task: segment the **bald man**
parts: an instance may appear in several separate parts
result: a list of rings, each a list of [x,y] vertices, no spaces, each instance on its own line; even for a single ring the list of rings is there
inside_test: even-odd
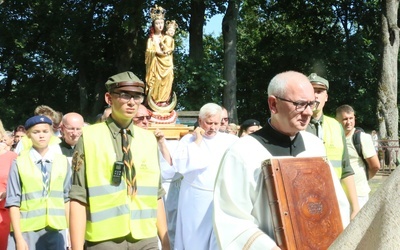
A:
[[[261,173],[261,165],[264,160],[274,157],[313,157],[326,155],[325,149],[322,140],[305,130],[315,109],[319,106],[315,98],[313,87],[306,76],[298,72],[288,71],[276,75],[270,82],[268,86],[268,106],[271,113],[271,117],[263,128],[247,136],[241,138],[226,151],[219,166],[219,170],[214,187],[214,227],[220,249],[281,249],[276,245],[272,213],[268,201],[269,192],[262,183],[264,179]],[[334,169],[330,167],[344,226],[348,224],[350,219],[350,208],[344,192],[338,179],[334,177]]]
[[[74,153],[74,148],[82,134],[82,128],[84,125],[84,119],[80,114],[73,112],[64,115],[62,119],[61,131],[62,137],[62,141],[60,144],[61,149],[63,154],[69,158],[72,157],[73,151]]]

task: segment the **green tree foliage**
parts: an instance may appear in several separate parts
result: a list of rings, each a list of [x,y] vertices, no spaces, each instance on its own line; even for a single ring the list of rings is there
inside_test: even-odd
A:
[[[270,2],[251,0],[244,3],[240,13],[238,50],[238,111],[240,119],[255,118],[264,121],[267,107],[266,101],[268,82],[277,73],[288,70],[296,70],[308,75],[313,71],[328,79],[331,84],[326,111],[327,115],[333,115],[337,106],[347,103],[354,106],[359,115],[359,124],[369,128],[375,127],[376,121],[374,114],[376,103],[377,67],[379,63],[379,55],[378,36],[379,32],[378,17],[379,10],[377,1],[362,2],[356,1],[268,1]]]
[[[209,35],[206,35],[204,41],[204,48],[205,58],[202,64],[199,64],[191,60],[188,55],[179,54],[174,56],[175,64],[175,76],[174,85],[175,91],[179,94],[178,103],[178,110],[199,110],[205,103],[212,102],[222,104],[222,99],[223,87],[225,83],[222,76],[222,65],[223,58],[221,46],[222,46],[221,37],[215,38]]]
[[[149,8],[157,4],[167,9],[166,20],[176,20],[180,28],[175,36],[176,50],[174,54],[175,78],[173,90],[178,94],[178,110],[198,110],[204,103],[213,101],[222,105],[224,82],[222,73],[223,65],[223,37],[202,36],[202,60],[200,64],[189,57],[190,26],[192,1],[205,6],[199,28],[214,14],[225,13],[227,1],[217,0],[191,1],[107,0],[85,1],[79,0],[4,1],[0,8],[2,19],[0,26],[0,74],[6,76],[0,83],[0,117],[8,128],[24,122],[36,105],[45,104],[63,112],[77,111],[83,114],[89,121],[104,108],[104,83],[110,75],[123,70],[131,70],[143,80],[145,75],[144,54],[150,23],[148,14]],[[376,99],[380,54],[379,44],[380,28],[380,11],[379,1],[331,0],[295,1],[281,0],[243,0],[239,13],[237,51],[237,106],[239,122],[252,117],[264,123],[267,117],[267,84],[275,74],[288,70],[297,70],[307,74],[315,72],[328,79],[332,83],[325,112],[332,116],[337,106],[347,103],[354,106],[357,111],[357,122],[366,129],[376,128]]]
[[[3,21],[0,27],[0,34],[1,71],[6,77],[0,93],[1,97],[5,104],[1,110],[1,117],[6,117],[5,123],[14,122],[13,124],[25,122],[27,116],[32,115],[35,105],[50,103],[56,110],[66,106],[74,107],[74,103],[69,100],[68,95],[73,89],[73,77],[67,70],[72,62],[65,47],[68,35],[63,28],[68,20],[67,12],[65,12],[66,4],[61,1],[47,1],[35,2],[13,1],[1,4],[0,11]]]
[[[1,33],[6,35],[1,37],[1,71],[6,77],[6,86],[1,93],[11,107],[8,111],[2,109],[1,117],[6,117],[15,124],[23,122],[32,112],[35,105],[46,104],[61,112],[77,111],[88,117],[92,117],[102,111],[104,104],[104,83],[108,76],[124,70],[132,70],[143,78],[144,74],[144,58],[146,24],[147,6],[144,1],[66,1],[54,0],[52,1],[36,1],[32,3],[22,1],[7,1],[0,9],[1,13],[5,20],[0,27]]]
[[[150,26],[149,9],[157,3],[167,9],[166,19],[177,21],[180,27],[176,40],[177,51],[176,56],[176,68],[177,82],[174,87],[180,96],[180,109],[198,108],[206,101],[211,101],[203,93],[211,97],[215,89],[219,89],[221,78],[220,74],[221,64],[215,67],[217,62],[208,63],[209,59],[199,65],[189,62],[183,38],[188,38],[188,30],[190,18],[190,1],[150,1],[106,0],[102,1],[56,0],[46,1],[40,0],[35,2],[19,1],[7,1],[1,5],[0,12],[3,21],[0,25],[0,74],[6,77],[1,82],[0,97],[2,108],[0,114],[6,125],[11,126],[23,123],[32,113],[35,106],[45,104],[63,112],[77,111],[84,115],[87,120],[92,121],[96,114],[102,112],[104,105],[104,83],[109,76],[121,71],[131,70],[143,80],[145,75],[144,54]],[[205,1],[205,16],[201,28],[207,18],[224,10],[223,1]],[[208,42],[206,37],[203,47],[211,52],[203,52],[207,57],[217,51],[212,40]],[[194,96],[202,98],[198,99],[188,99]],[[197,94],[197,88],[201,88],[201,92]],[[187,92],[189,97],[184,98]]]

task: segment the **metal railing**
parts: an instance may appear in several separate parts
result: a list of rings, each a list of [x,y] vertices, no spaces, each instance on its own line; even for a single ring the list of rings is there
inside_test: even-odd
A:
[[[400,164],[399,159],[400,148],[399,147],[399,141],[395,140],[377,140],[378,144],[377,148],[378,150],[378,155],[380,162],[381,168],[378,172],[385,175],[389,175],[392,171],[394,171],[399,164]]]

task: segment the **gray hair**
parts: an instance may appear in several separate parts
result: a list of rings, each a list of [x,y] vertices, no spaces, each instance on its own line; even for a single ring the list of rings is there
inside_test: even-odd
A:
[[[217,115],[221,116],[222,110],[221,106],[218,105],[214,103],[208,103],[204,105],[203,105],[200,110],[199,113],[199,118],[201,119],[205,119],[208,117]]]
[[[285,96],[287,87],[287,84],[295,77],[297,77],[301,75],[307,78],[304,74],[294,71],[285,71],[287,72],[280,73],[273,77],[270,82],[268,88],[268,96],[272,96],[270,95],[281,97]]]
[[[5,131],[4,134],[11,138],[12,137],[14,136],[14,133],[11,131]]]

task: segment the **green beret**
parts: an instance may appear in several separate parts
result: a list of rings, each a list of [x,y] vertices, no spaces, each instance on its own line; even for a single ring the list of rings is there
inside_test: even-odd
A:
[[[319,76],[315,73],[311,73],[308,77],[308,78],[310,81],[314,86],[315,87],[323,88],[327,90],[329,89],[329,82],[325,79]]]
[[[113,90],[117,90],[133,92],[144,93],[145,84],[136,75],[129,71],[127,71],[115,75],[108,78],[108,80],[105,84],[106,88],[110,92]]]

